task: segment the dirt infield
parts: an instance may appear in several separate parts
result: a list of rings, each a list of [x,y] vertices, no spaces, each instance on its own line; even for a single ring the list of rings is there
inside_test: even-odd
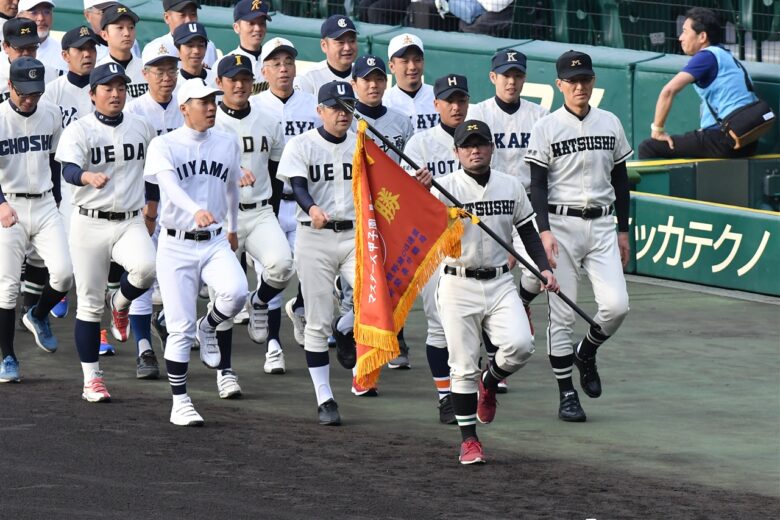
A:
[[[234,360],[245,395],[240,401],[218,400],[213,372],[193,363],[188,390],[206,422],[205,428],[177,428],[168,423],[170,400],[167,382],[134,380],[134,352],[129,342],[113,358],[101,358],[113,403],[89,404],[79,400],[81,374],[72,343],[72,317],[54,322],[62,348],[53,356],[35,348],[28,333],[16,333],[23,380],[20,385],[0,385],[0,487],[0,518],[545,518],[557,519],[696,518],[777,518],[780,514],[780,395],[777,336],[778,307],[631,283],[632,314],[610,357],[603,354],[604,398],[582,401],[590,420],[580,426],[556,420],[556,394],[542,343],[527,370],[511,381],[510,393],[500,397],[497,422],[479,430],[490,463],[480,467],[462,467],[457,463],[458,429],[438,424],[433,387],[425,363],[421,314],[415,310],[406,334],[412,345],[413,370],[383,373],[379,398],[357,398],[349,394],[349,373],[334,365],[332,379],[345,423],[340,428],[317,426],[314,395],[300,348],[293,346],[287,319],[283,323],[289,373],[281,377],[262,374],[262,347],[251,344],[243,331],[237,332]],[[740,320],[739,311],[758,321],[775,318],[775,329],[754,340],[755,354],[728,352],[729,339],[714,327],[717,322]],[[667,339],[639,317],[658,307],[673,315],[673,300],[697,316],[667,324],[677,341],[670,352],[651,351]],[[688,364],[689,388],[667,387],[677,378],[683,356]],[[761,391],[748,395],[739,381],[751,378]],[[542,305],[534,306],[537,331],[542,330]],[[733,380],[723,381],[720,363],[727,363]],[[700,378],[713,386],[702,389]]]

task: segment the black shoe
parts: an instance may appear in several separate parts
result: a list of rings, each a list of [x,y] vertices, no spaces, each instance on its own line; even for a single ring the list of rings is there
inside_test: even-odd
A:
[[[337,426],[341,424],[341,421],[337,403],[332,398],[318,406],[318,417],[320,425],[333,426]]]
[[[561,420],[569,422],[586,422],[586,415],[580,404],[577,392],[575,390],[571,390],[560,393],[560,402],[558,416]]]
[[[336,342],[336,355],[339,362],[343,367],[350,370],[355,367],[357,358],[355,342],[353,333],[345,334],[341,333],[337,328],[337,324],[340,318],[341,317],[336,317],[332,322],[332,332]]]
[[[137,359],[137,368],[136,375],[137,379],[159,379],[159,365],[156,356],[152,350],[145,350]]]
[[[452,404],[451,394],[447,394],[439,400],[439,418],[441,423],[446,424],[456,424],[457,422]]]
[[[154,312],[152,315],[152,330],[161,342],[161,348],[164,352],[166,346],[168,335],[167,328],[160,320],[160,312]]]
[[[600,378],[598,373],[595,359],[595,355],[584,360],[579,358],[575,350],[574,363],[580,372],[580,384],[585,394],[592,398],[598,398],[602,393],[602,388]]]

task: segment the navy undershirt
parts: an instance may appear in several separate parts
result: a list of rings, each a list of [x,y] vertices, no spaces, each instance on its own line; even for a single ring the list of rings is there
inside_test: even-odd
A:
[[[355,107],[357,111],[365,116],[375,120],[383,116],[387,113],[387,107],[386,107],[380,103],[380,105],[374,107],[370,106],[358,101]]]
[[[497,96],[494,97],[495,101],[500,109],[508,114],[513,114],[519,110],[521,103],[519,99],[517,103],[507,103],[502,100]]]

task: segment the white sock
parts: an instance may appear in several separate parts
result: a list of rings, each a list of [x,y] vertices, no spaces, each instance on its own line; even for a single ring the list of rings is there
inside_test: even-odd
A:
[[[275,339],[272,339],[268,341],[267,351],[270,353],[278,350],[282,350],[280,343]]]
[[[320,405],[333,397],[333,396],[329,381],[329,364],[318,367],[309,367],[310,374],[315,390],[318,405]]]
[[[142,353],[153,349],[150,343],[147,339],[143,338],[142,339],[138,341],[137,346],[138,355],[139,357]]]
[[[91,379],[95,378],[95,372],[100,370],[99,366],[99,362],[90,363],[86,363],[82,362],[81,364],[84,378],[84,383],[87,384]]]
[[[120,288],[115,292],[113,294],[113,305],[115,309],[120,310],[124,310],[128,309],[132,301],[124,296]]]
[[[180,405],[182,404],[189,399],[189,397],[187,393],[183,393],[185,394],[172,394],[172,397],[174,406]]]

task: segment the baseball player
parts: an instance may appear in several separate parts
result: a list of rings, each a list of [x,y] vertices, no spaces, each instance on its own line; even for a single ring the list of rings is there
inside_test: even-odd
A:
[[[239,38],[239,46],[229,54],[246,56],[254,75],[253,94],[257,94],[267,89],[268,85],[264,78],[262,71],[263,63],[261,56],[263,49],[263,41],[266,35],[267,23],[271,18],[268,12],[270,6],[267,1],[259,0],[240,0],[234,7],[233,15],[234,19],[233,29]]]
[[[18,0],[0,0],[0,29],[2,29],[2,26],[9,20],[17,16],[18,10]]]
[[[629,260],[630,250],[628,234],[629,190],[625,161],[633,153],[619,120],[615,115],[589,105],[595,81],[591,58],[585,53],[569,51],[559,57],[556,64],[558,77],[556,84],[564,97],[564,106],[538,121],[533,128],[525,159],[531,165],[531,197],[541,237],[550,265],[554,268],[562,291],[575,302],[581,270],[588,274],[599,310],[593,320],[602,328],[591,327],[583,339],[573,344],[574,311],[557,297],[548,297],[550,322],[547,333],[548,354],[560,391],[559,419],[580,423],[587,419],[571,380],[573,362],[579,368],[582,390],[592,398],[600,397],[602,388],[595,360],[597,348],[617,331],[629,310],[626,285],[622,270]],[[612,214],[613,203],[618,223],[618,233]]]
[[[422,40],[414,34],[405,33],[396,36],[389,41],[388,50],[389,67],[395,78],[395,84],[387,92],[384,98],[385,105],[408,115],[416,132],[435,127],[439,123],[440,117],[434,106],[434,89],[429,85],[423,83],[424,69],[424,49]]]
[[[321,50],[326,55],[326,59],[312,67],[304,74],[296,78],[296,87],[313,95],[317,95],[321,86],[332,81],[349,81],[352,70],[352,65],[357,56],[357,31],[351,19],[343,15],[332,15],[321,24]]]
[[[56,106],[40,99],[45,87],[43,64],[34,58],[20,57],[11,64],[10,71],[11,93],[8,102],[0,104],[0,225],[0,348],[3,357],[0,363],[0,382],[20,382],[19,368],[13,344],[16,301],[19,290],[22,265],[29,247],[33,248],[43,260],[50,273],[49,281],[46,285],[37,304],[30,308],[23,318],[25,326],[32,332],[39,347],[53,353],[59,345],[49,326],[48,313],[68,291],[73,282],[72,267],[62,220],[58,210],[53,191],[58,191],[60,170],[52,155],[59,141],[62,129],[59,111]]]
[[[321,121],[317,113],[317,99],[310,94],[293,88],[294,80],[296,76],[296,58],[298,53],[292,42],[283,38],[274,38],[265,44],[260,59],[262,66],[262,72],[269,85],[269,89],[251,98],[252,106],[281,122],[285,144],[294,137],[321,125]],[[275,197],[280,198],[278,213],[279,223],[287,238],[290,247],[294,252],[297,226],[296,211],[297,206],[291,187],[274,178],[275,188]],[[286,303],[285,310],[293,325],[295,340],[300,346],[304,345],[305,314],[304,309],[304,301],[299,280],[297,296]],[[280,319],[280,310],[281,294],[269,303],[269,324]],[[273,339],[274,327],[269,327],[270,339]]]
[[[198,22],[198,10],[201,8],[199,0],[163,0],[163,20],[169,28],[169,32],[162,36],[155,38],[145,45],[142,54],[149,49],[158,51],[162,45],[172,50],[174,50],[174,40],[173,33],[181,25]],[[218,60],[217,50],[213,42],[208,42],[204,57],[202,62],[208,67],[214,67]],[[171,52],[174,56],[178,56],[176,52]]]
[[[3,24],[3,39],[2,44],[3,54],[0,54],[0,103],[8,99],[10,92],[8,84],[10,65],[13,61],[22,56],[36,58],[38,47],[40,40],[37,34],[35,22],[21,18],[15,18]],[[54,68],[44,66],[44,80],[47,84],[57,78],[59,74]]]
[[[536,121],[548,113],[547,109],[526,100],[521,100],[520,96],[526,77],[526,57],[523,53],[511,49],[499,51],[493,55],[489,77],[495,88],[495,96],[485,100],[469,108],[469,117],[485,122],[494,132],[494,149],[491,167],[518,177],[526,191],[530,193],[530,167],[523,159],[527,148],[532,128]],[[524,267],[521,271],[519,292],[530,324],[531,316],[530,303],[541,291],[540,281]],[[524,245],[515,232],[512,245],[527,260],[531,260],[525,253]],[[485,344],[489,359],[495,354],[495,348],[485,336]],[[501,382],[498,389],[504,394],[507,390],[506,382]],[[510,259],[510,265],[514,263],[514,259]],[[533,323],[530,330],[534,333]]]
[[[322,86],[318,94],[318,113],[324,125],[291,139],[286,145],[281,158],[277,177],[290,184],[299,207],[297,214],[299,224],[295,246],[296,265],[305,301],[305,337],[304,346],[307,362],[317,398],[319,423],[323,425],[340,425],[340,415],[331,390],[329,372],[328,335],[332,332],[337,340],[337,358],[344,367],[350,369],[355,366],[356,356],[352,332],[354,313],[333,319],[332,288],[334,277],[339,274],[353,287],[355,262],[354,225],[355,212],[352,195],[352,159],[356,142],[355,134],[349,130],[353,119],[351,109],[345,109],[339,105],[338,100],[351,104],[355,102],[352,86],[345,82],[331,82]]]
[[[131,101],[125,111],[140,117],[152,125],[157,135],[167,133],[183,126],[182,114],[172,96],[177,83],[179,58],[171,53],[167,46],[161,45],[157,47],[145,47],[142,59],[144,66],[144,77],[150,89],[142,96]],[[129,323],[137,346],[136,375],[137,379],[157,379],[159,375],[159,364],[151,343],[151,329],[153,310],[153,291],[148,291],[133,301],[129,310]],[[159,228],[157,221],[159,197],[159,191],[154,184],[146,184],[146,204],[143,211],[145,224],[156,247],[158,242]]]
[[[165,352],[166,365],[173,396],[170,422],[180,426],[199,426],[204,423],[187,394],[186,386],[190,349],[197,337],[200,343],[200,358],[210,368],[217,368],[222,361],[215,328],[235,316],[245,303],[248,288],[245,276],[233,251],[237,248],[237,218],[239,200],[240,152],[235,136],[214,130],[217,107],[215,97],[222,92],[208,85],[201,79],[189,79],[181,85],[176,96],[185,124],[181,128],[157,137],[151,142],[144,176],[147,181],[159,185],[161,196],[159,218],[161,229],[157,254],[158,278],[166,314],[168,337]],[[214,304],[206,316],[196,320],[196,304],[201,281],[205,282],[215,294]],[[224,375],[220,389],[238,384],[233,372]]]
[[[496,413],[496,393],[498,383],[524,366],[534,351],[533,337],[507,262],[507,253],[499,244],[475,225],[467,225],[461,240],[462,254],[457,258],[444,258],[443,272],[437,287],[436,301],[447,341],[452,381],[452,403],[462,437],[459,460],[463,465],[485,462],[481,445],[476,433],[476,422],[491,423]],[[464,209],[477,217],[506,241],[511,241],[512,229],[516,229],[532,258],[548,281],[548,289],[555,291],[557,287],[538,234],[533,223],[534,214],[524,188],[518,178],[491,168],[493,133],[483,121],[469,120],[457,126],[454,137],[454,149],[462,168],[439,180],[440,185],[464,205]],[[483,372],[479,369],[480,347],[483,330],[499,350]],[[432,192],[448,205],[453,204],[435,188]]]
[[[100,61],[108,55],[108,49],[107,42],[101,36],[101,22],[104,9],[117,2],[114,1],[95,0],[83,0],[84,11],[83,12],[85,19],[91,28],[97,35],[99,43],[96,49],[97,53],[97,60]],[[136,38],[132,48],[132,54],[140,58],[141,54],[140,46]]]
[[[252,108],[249,102],[254,80],[250,64],[244,55],[229,55],[220,61],[218,72],[218,87],[225,93],[219,107],[215,128],[235,136],[242,150],[241,164],[243,168],[250,171],[255,182],[241,187],[238,220],[238,235],[239,251],[246,251],[254,261],[258,283],[257,289],[248,297],[246,306],[250,319],[248,325],[249,336],[256,344],[267,340],[267,350],[264,372],[270,374],[285,374],[286,366],[279,336],[280,320],[280,300],[276,298],[277,305],[276,321],[271,325],[269,318],[270,303],[283,291],[293,274],[292,254],[286,236],[280,227],[273,210],[271,180],[275,176],[285,143],[280,122]],[[269,328],[274,328],[274,338],[269,337]],[[230,368],[229,364],[222,369]]]
[[[465,120],[469,104],[469,99],[467,79],[460,75],[450,74],[436,80],[434,87],[435,100],[434,105],[440,117],[440,122],[436,126],[416,133],[409,141],[404,151],[406,155],[422,168],[427,170],[437,178],[448,175],[459,168],[458,158],[454,152],[453,136],[456,127]],[[428,329],[426,343],[426,353],[430,369],[438,392],[439,402],[439,418],[442,423],[456,424],[451,402],[447,344],[435,302],[435,289],[438,283],[439,271],[435,271],[422,291],[423,307],[428,323]],[[409,173],[413,173],[410,165],[404,163],[403,166]]]
[[[197,22],[180,25],[173,33],[174,43],[180,57],[179,84],[183,84],[187,79],[198,78],[205,80],[210,85],[214,85],[216,77],[215,71],[204,67],[204,58],[206,49],[209,42],[205,26]]]
[[[138,16],[127,7],[121,4],[116,3],[110,5],[103,10],[101,21],[101,37],[107,42],[108,52],[106,56],[98,60],[98,65],[114,62],[123,66],[126,75],[132,79],[127,88],[127,94],[132,98],[140,97],[147,91],[148,87],[143,75],[143,67],[141,59],[134,55],[132,50],[136,35],[136,24],[139,20]]]
[[[60,43],[54,38],[50,38],[50,31],[53,24],[53,13],[55,6],[53,2],[45,0],[19,0],[18,7],[18,17],[33,20],[36,24],[40,42],[36,58],[44,64],[61,71],[67,71],[67,65],[61,55]]]
[[[84,376],[83,399],[93,403],[110,400],[99,364],[100,323],[105,304],[111,309],[111,332],[118,341],[126,341],[128,336],[128,310],[132,300],[140,296],[152,285],[155,274],[155,250],[141,215],[144,199],[143,167],[149,143],[155,134],[153,128],[140,117],[123,113],[130,79],[119,64],[108,63],[95,67],[90,75],[90,96],[95,106],[95,112],[80,118],[64,129],[55,157],[63,164],[63,178],[76,187],[73,191],[74,212],[71,218],[70,241],[78,299],[75,327],[75,340]],[[121,277],[119,291],[104,292],[112,258],[127,271]]]

